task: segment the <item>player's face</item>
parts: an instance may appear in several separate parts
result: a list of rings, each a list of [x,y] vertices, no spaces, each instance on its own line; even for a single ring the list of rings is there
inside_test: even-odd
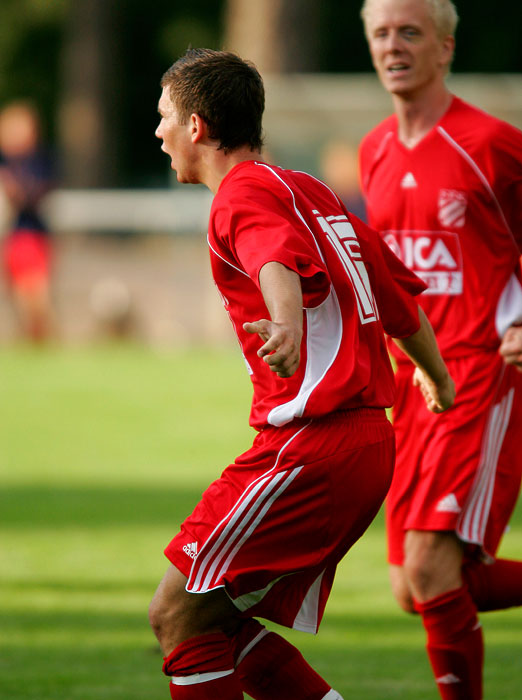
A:
[[[421,94],[424,89],[435,82],[443,82],[447,67],[450,63],[454,45],[452,37],[440,38],[437,34],[434,22],[429,13],[426,3],[419,0],[372,0],[366,26],[370,51],[375,69],[385,89],[397,96],[412,97]]]
[[[156,130],[155,135],[162,140],[161,149],[171,157],[171,168],[176,171],[178,181],[184,183],[198,183],[195,165],[196,161],[191,134],[190,119],[188,124],[180,124],[176,108],[171,99],[168,88],[164,87],[157,107],[161,117],[160,122]]]

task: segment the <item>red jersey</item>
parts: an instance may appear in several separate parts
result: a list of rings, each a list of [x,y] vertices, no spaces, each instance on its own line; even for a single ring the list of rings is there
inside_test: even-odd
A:
[[[299,417],[318,417],[338,410],[361,407],[389,407],[394,401],[394,381],[382,330],[394,337],[407,337],[419,329],[416,301],[412,298],[426,286],[403,265],[376,233],[346,210],[336,195],[323,183],[307,174],[283,169],[252,160],[236,165],[223,180],[212,204],[208,237],[213,275],[241,346],[254,387],[250,424],[259,429],[267,425],[281,426]],[[267,262],[278,262],[300,275],[303,294],[303,333],[300,367],[291,378],[279,378],[256,353],[262,344],[259,337],[243,331],[243,323],[270,317],[257,280],[260,270]]]
[[[522,289],[519,259],[522,248],[522,131],[454,97],[449,109],[436,126],[412,149],[406,148],[398,139],[397,119],[394,115],[385,120],[365,137],[360,148],[361,185],[366,198],[370,225],[381,232],[384,239],[409,268],[427,283],[428,287],[419,302],[432,322],[443,357],[450,359],[473,354],[477,349],[497,350],[502,336],[511,324],[522,321]]]

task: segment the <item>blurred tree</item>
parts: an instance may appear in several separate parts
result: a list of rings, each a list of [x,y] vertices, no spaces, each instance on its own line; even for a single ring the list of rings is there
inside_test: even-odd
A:
[[[249,0],[227,0],[226,6],[225,37],[226,48],[248,58],[254,62],[262,74],[296,72],[313,72],[319,70],[319,0],[258,0],[254,3]]]
[[[62,58],[62,94],[59,115],[59,131],[63,157],[63,180],[70,187],[106,187],[118,184],[120,141],[120,131],[118,127],[118,114],[121,109],[122,94],[119,88],[121,82],[122,60],[119,26],[119,12],[122,0],[75,0],[69,3],[65,21],[65,28]]]
[[[159,119],[157,111],[157,105],[161,91],[160,82],[162,74],[190,46],[205,46],[211,48],[222,48],[223,24],[223,2],[219,0],[200,0],[194,3],[182,3],[169,0],[155,0],[153,11],[144,11],[143,0],[120,0],[124,9],[120,31],[123,43],[124,73],[120,88],[124,93],[124,107],[118,118],[118,125],[124,136],[124,152],[120,168],[130,186],[165,186],[171,176],[167,158],[160,150],[154,135]]]

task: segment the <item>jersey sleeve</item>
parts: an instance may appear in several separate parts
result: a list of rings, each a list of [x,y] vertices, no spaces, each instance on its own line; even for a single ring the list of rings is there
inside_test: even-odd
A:
[[[386,333],[392,337],[401,338],[409,337],[419,329],[418,305],[415,297],[427,290],[427,285],[403,264],[382,239],[378,233],[358,220],[352,214],[351,219],[360,241],[363,254],[368,270],[382,325]]]
[[[215,213],[215,230],[222,243],[232,254],[237,264],[254,282],[259,287],[259,274],[262,267],[269,262],[278,262],[300,275],[303,295],[303,303],[306,308],[314,308],[324,301],[330,290],[330,279],[325,265],[306,226],[299,218],[284,195],[279,196],[268,188],[247,182],[241,183],[228,198],[225,206],[219,207]]]

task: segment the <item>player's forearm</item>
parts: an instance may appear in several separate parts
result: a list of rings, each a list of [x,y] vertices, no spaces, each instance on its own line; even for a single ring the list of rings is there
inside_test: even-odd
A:
[[[270,262],[263,266],[259,275],[259,280],[262,294],[270,314],[271,320],[275,323],[293,326],[298,332],[302,334],[303,315],[302,317],[303,302],[300,278],[298,274],[278,262]]]
[[[420,327],[418,331],[408,338],[394,339],[394,341],[397,345],[412,361],[419,368],[435,383],[439,385],[447,381],[449,377],[448,371],[440,353],[432,327],[423,310],[419,307],[419,315]]]

